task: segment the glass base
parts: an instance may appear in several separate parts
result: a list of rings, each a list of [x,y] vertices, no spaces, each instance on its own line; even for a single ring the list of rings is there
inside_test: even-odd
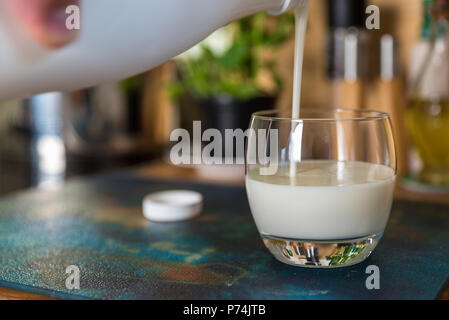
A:
[[[315,268],[334,268],[350,266],[364,261],[372,252],[377,245],[382,235],[381,233],[354,239],[328,241],[296,240],[277,237],[265,235],[261,235],[265,245],[277,260],[293,266]]]

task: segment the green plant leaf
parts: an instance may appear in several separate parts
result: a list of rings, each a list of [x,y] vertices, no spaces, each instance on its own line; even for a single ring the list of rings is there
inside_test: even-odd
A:
[[[265,93],[258,83],[258,75],[261,70],[268,71],[278,90],[282,89],[282,81],[276,69],[275,61],[263,62],[261,55],[267,48],[279,46],[292,37],[294,28],[294,20],[293,15],[284,15],[277,17],[272,17],[263,12],[231,23],[226,29],[233,34],[233,44],[222,54],[217,57],[205,41],[199,45],[200,54],[193,58],[181,60],[177,62],[180,78],[169,88],[171,96],[175,99],[186,93],[202,98],[212,97],[222,93],[226,93],[237,99],[247,100]]]
[[[239,67],[243,62],[245,58],[247,51],[246,45],[243,41],[239,41],[239,42],[234,43],[231,47],[222,57],[217,60],[219,64],[223,69],[228,70]]]

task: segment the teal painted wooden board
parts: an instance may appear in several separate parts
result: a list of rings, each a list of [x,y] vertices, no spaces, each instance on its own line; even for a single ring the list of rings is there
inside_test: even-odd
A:
[[[0,199],[0,286],[63,298],[110,299],[435,299],[444,287],[449,274],[449,206],[433,204],[396,201],[387,230],[379,246],[367,261],[357,266],[330,270],[316,270],[291,267],[277,262],[264,247],[259,237],[250,213],[244,188],[148,180],[130,171],[71,182],[58,191],[29,191]],[[141,200],[145,194],[156,191],[180,188],[196,190],[204,194],[205,206],[202,217],[188,222],[165,224],[149,223],[141,214]],[[365,285],[367,265],[378,265],[381,273],[381,290],[367,290]],[[70,290],[65,287],[66,269],[70,265],[79,266],[81,273],[80,290]]]

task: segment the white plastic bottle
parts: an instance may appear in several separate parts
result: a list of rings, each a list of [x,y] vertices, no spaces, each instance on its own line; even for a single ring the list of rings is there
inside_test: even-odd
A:
[[[121,79],[148,70],[181,53],[200,41],[215,30],[231,21],[257,12],[266,11],[276,14],[292,9],[302,4],[303,0],[81,0],[81,23],[79,36],[74,42],[59,50],[48,50],[33,41],[16,22],[4,1],[0,2],[0,99],[26,96],[43,92],[72,90]]]

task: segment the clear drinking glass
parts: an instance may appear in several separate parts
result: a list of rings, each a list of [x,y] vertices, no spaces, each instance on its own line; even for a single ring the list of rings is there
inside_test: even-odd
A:
[[[352,265],[365,260],[376,246],[384,231],[391,211],[396,175],[396,157],[390,117],[387,113],[373,111],[335,110],[315,108],[302,110],[300,119],[292,120],[290,111],[266,111],[253,114],[246,147],[246,187],[251,211],[260,234],[268,250],[280,261],[295,266],[332,268]]]

